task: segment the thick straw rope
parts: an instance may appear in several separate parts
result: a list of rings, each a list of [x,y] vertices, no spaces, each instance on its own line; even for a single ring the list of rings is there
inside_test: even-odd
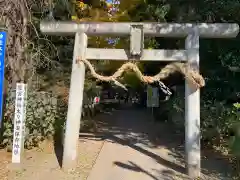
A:
[[[152,83],[156,81],[160,81],[167,78],[167,77],[176,72],[178,72],[184,75],[185,79],[187,80],[189,84],[193,85],[193,87],[197,88],[197,89],[202,87],[205,86],[205,81],[203,77],[196,71],[191,68],[190,67],[187,63],[184,63],[174,62],[167,65],[157,74],[153,76],[147,76],[143,75],[137,66],[137,65],[131,62],[127,62],[122,65],[113,75],[109,76],[104,76],[97,73],[96,72],[93,66],[88,60],[84,59],[78,58],[77,62],[83,62],[89,69],[93,77],[102,81],[109,82],[113,81],[116,85],[126,89],[126,87],[118,81],[116,80],[120,77],[121,77],[124,72],[124,71],[131,70],[136,73],[137,76],[142,82],[147,83]]]

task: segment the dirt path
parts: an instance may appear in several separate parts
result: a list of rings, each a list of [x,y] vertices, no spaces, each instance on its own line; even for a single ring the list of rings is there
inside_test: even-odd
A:
[[[103,145],[103,141],[100,141],[94,138],[86,141],[84,138],[80,138],[79,143],[80,148],[79,154],[78,165],[75,173],[71,173],[67,174],[62,171],[59,165],[58,157],[56,156],[61,156],[61,153],[56,152],[52,142],[46,142],[41,145],[40,148],[31,150],[25,152],[21,167],[14,167],[10,164],[11,158],[11,153],[5,153],[8,157],[5,164],[9,164],[6,169],[6,165],[4,169],[5,174],[4,179],[0,178],[2,180],[45,180],[49,179],[56,180],[54,179],[61,180],[86,180],[87,177],[92,168],[99,153]],[[3,170],[1,170],[1,176]]]
[[[97,117],[99,129],[99,133],[95,134],[87,134],[81,133],[79,143],[79,153],[78,166],[75,173],[67,174],[61,171],[57,156],[61,156],[58,149],[55,151],[52,143],[46,142],[40,146],[41,148],[28,151],[25,152],[21,169],[14,169],[10,166],[11,154],[0,151],[1,162],[0,169],[0,180],[45,180],[47,179],[70,180],[130,180],[136,178],[140,180],[161,180],[188,179],[184,173],[184,141],[184,137],[176,133],[169,125],[162,123],[154,123],[149,113],[144,110],[131,110],[127,109],[117,111],[107,114],[103,114]],[[207,153],[207,158],[202,160],[202,171],[208,178],[204,179],[228,179],[227,175],[221,172],[230,172],[230,167],[220,158],[214,158],[213,153]],[[204,151],[202,154],[205,155]]]

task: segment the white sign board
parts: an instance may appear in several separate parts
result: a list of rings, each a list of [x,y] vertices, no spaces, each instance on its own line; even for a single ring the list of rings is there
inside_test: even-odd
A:
[[[14,126],[13,139],[12,158],[12,163],[20,163],[21,157],[24,147],[24,141],[25,123],[26,108],[27,88],[27,84],[21,83],[17,83],[16,88],[16,94],[15,107]]]
[[[157,87],[153,87],[149,85],[147,87],[147,107],[159,107],[159,92]]]

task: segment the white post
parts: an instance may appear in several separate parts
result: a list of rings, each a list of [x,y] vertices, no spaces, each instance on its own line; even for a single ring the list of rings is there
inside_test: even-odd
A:
[[[12,163],[14,164],[18,164],[21,162],[21,158],[24,148],[24,141],[25,125],[26,107],[27,89],[27,85],[23,83],[17,83],[16,86],[16,94],[15,107],[14,126],[13,139],[12,158]]]
[[[186,161],[186,165],[188,174],[191,178],[195,178],[200,177],[200,167],[201,158],[200,151],[200,96],[200,90],[196,89],[186,82],[185,85],[185,139]],[[187,51],[188,57],[188,61],[191,67],[198,71],[199,71],[199,33],[197,28],[194,28],[192,32],[187,37],[185,42],[185,46]]]
[[[77,62],[77,58],[85,58],[85,54],[87,46],[87,35],[84,33],[76,33],[75,38],[75,39],[72,68],[71,79],[70,89],[69,96],[68,109],[66,127],[65,137],[64,141],[63,162],[62,166],[64,170],[73,170],[76,166],[78,150],[78,145],[80,125],[81,115],[82,111],[83,95],[85,75],[85,65],[81,62]]]

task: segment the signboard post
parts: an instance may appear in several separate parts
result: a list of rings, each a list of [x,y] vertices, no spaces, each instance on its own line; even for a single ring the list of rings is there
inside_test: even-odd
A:
[[[158,89],[157,87],[153,87],[149,85],[147,87],[147,107],[151,107],[151,108],[152,117],[154,112],[153,111],[154,109],[152,108],[157,107],[159,107],[159,96]]]
[[[27,85],[23,83],[17,83],[16,88],[16,94],[15,107],[14,126],[13,139],[12,158],[12,163],[20,163],[21,159],[21,155],[23,151],[24,147],[24,141],[25,123],[26,105],[27,89]]]
[[[147,107],[153,107],[151,108],[155,107],[159,107],[159,96],[158,89],[157,87],[153,87],[149,85],[147,87]]]
[[[0,31],[0,92],[1,90],[0,99],[0,129],[2,124],[2,120],[3,114],[2,116],[3,110],[3,102],[4,86],[4,77],[5,57],[6,44],[7,36],[7,32],[3,31]]]

